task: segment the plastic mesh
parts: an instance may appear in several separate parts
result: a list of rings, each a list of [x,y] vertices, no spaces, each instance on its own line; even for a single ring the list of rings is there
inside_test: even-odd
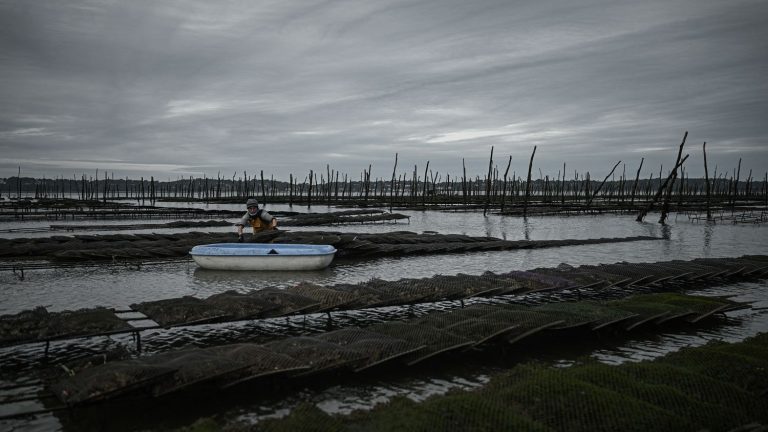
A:
[[[13,315],[0,316],[0,345],[7,344],[61,337],[69,337],[102,333],[132,329],[130,325],[116,316],[112,310],[104,308],[83,309],[75,311],[49,312],[43,306]]]
[[[327,341],[367,353],[368,357],[362,367],[367,367],[382,361],[393,359],[397,357],[417,351],[425,346],[423,345],[412,343],[400,338],[396,338],[360,329],[349,328],[330,332],[317,336],[320,339]]]
[[[79,403],[90,399],[115,397],[138,387],[145,387],[149,393],[159,395],[187,389],[198,385],[227,386],[263,375],[300,370],[309,373],[345,366],[362,369],[395,360],[417,362],[439,353],[498,339],[512,342],[552,326],[587,322],[593,325],[613,321],[636,313],[638,320],[654,319],[661,312],[694,309],[700,312],[734,304],[722,299],[693,297],[674,294],[653,294],[597,304],[593,302],[562,303],[536,307],[496,304],[478,304],[446,312],[429,314],[417,319],[376,325],[367,329],[351,328],[338,330],[311,337],[293,337],[263,345],[241,344],[201,349],[197,348],[168,352],[136,360],[116,361],[87,369],[52,387],[70,403]],[[746,354],[721,353],[710,357],[721,360],[705,370],[712,371],[726,363],[753,357]],[[744,361],[740,363],[763,367],[765,360],[758,362]],[[763,372],[757,384],[768,381]],[[755,353],[763,352],[758,348],[752,348]]]
[[[226,314],[233,319],[246,319],[266,316],[278,309],[279,305],[254,295],[254,293],[245,294],[234,291],[227,291],[223,293],[214,295],[204,300],[204,302],[216,310],[219,310]]]
[[[321,310],[330,310],[352,304],[357,298],[351,293],[340,290],[323,287],[305,282],[292,287],[287,288],[285,291],[309,298],[320,304],[317,306]]]
[[[560,327],[573,327],[583,325],[589,325],[593,327],[598,327],[632,317],[634,313],[616,309],[600,303],[583,301],[585,302],[565,302],[548,304],[534,307],[535,310],[554,314],[559,318],[565,321]]]
[[[224,375],[241,370],[255,362],[251,359],[245,359],[241,357],[233,357],[222,355],[211,349],[200,349],[194,348],[176,352],[169,352],[150,357],[145,360],[148,364],[154,364],[175,369],[170,379],[163,380],[153,387],[152,392],[157,396],[181,390],[191,386],[212,380]]]
[[[149,386],[166,378],[175,373],[175,368],[165,365],[154,365],[138,360],[125,360],[98,367],[91,368],[80,371],[73,377],[66,378],[55,383],[51,387],[51,391],[63,402],[70,404],[75,404],[117,397],[135,389]]]
[[[284,354],[295,359],[299,359],[308,366],[315,372],[356,364],[366,359],[366,353],[356,349],[342,346],[338,344],[312,337],[296,337],[294,338],[271,342],[265,345],[266,348],[275,352]]]
[[[211,305],[200,299],[189,296],[180,298],[170,299],[132,304],[131,308],[144,314],[162,326],[169,326],[202,321],[215,318],[226,315],[226,312]]]

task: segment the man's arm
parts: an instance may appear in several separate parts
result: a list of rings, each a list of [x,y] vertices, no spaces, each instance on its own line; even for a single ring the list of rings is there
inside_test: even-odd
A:
[[[269,229],[274,229],[277,225],[277,219],[266,211],[262,210],[261,214],[260,212],[260,217],[263,222],[267,224]]]

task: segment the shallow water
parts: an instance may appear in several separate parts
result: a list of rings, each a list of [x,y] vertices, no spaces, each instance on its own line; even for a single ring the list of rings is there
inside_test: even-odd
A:
[[[706,257],[734,257],[751,254],[768,254],[768,228],[764,225],[707,224],[690,221],[686,215],[673,215],[667,226],[657,225],[658,214],[650,214],[644,223],[636,223],[633,216],[614,215],[522,218],[459,212],[400,211],[410,216],[409,222],[290,229],[296,231],[386,232],[399,231],[450,233],[518,240],[583,239],[605,237],[655,236],[657,240],[553,248],[365,260],[336,260],[327,270],[308,272],[223,272],[198,269],[191,260],[140,267],[77,267],[25,271],[23,279],[10,271],[0,272],[0,314],[9,314],[42,305],[53,311],[102,306],[124,309],[132,303],[190,295],[202,298],[229,290],[246,291],[269,286],[289,286],[304,281],[320,284],[354,283],[377,278],[388,280],[466,273],[501,272],[556,266],[561,263],[577,265],[622,262],[649,262]],[[371,407],[398,394],[417,400],[455,388],[473,389],[487,381],[489,375],[509,365],[503,364],[465,366],[447,366],[417,373],[343,383],[330,388],[311,389],[278,398],[234,406],[222,414],[250,421],[281,415],[300,402],[306,400],[331,413]],[[609,364],[653,358],[685,346],[700,345],[714,339],[737,341],[768,330],[768,292],[765,281],[705,289],[700,294],[729,296],[736,300],[752,302],[757,309],[730,312],[726,326],[640,337],[571,354],[590,355]],[[142,334],[144,351],[150,353],[189,345],[270,338],[272,334],[323,331],[323,317],[310,318],[309,323],[283,319],[253,323],[233,323],[166,330],[151,330]],[[96,351],[123,346],[132,349],[134,343],[129,335],[55,343],[50,346],[51,354],[60,361],[81,356],[83,348]],[[43,348],[36,344],[0,350],[0,366],[22,367],[37,362]],[[0,429],[53,430],[64,428],[56,417],[50,414],[9,422],[0,421]],[[21,234],[2,230],[48,226],[47,221],[0,223],[0,238],[80,234],[75,232]],[[576,358],[561,353],[550,358],[554,365],[568,366]],[[30,379],[23,376],[0,380],[0,387]],[[307,211],[304,207],[270,206],[269,210]],[[336,318],[354,323],[357,318],[354,313]],[[103,221],[77,222],[72,224],[109,225]],[[189,230],[145,230],[145,232],[185,232]],[[141,220],[134,223],[162,223],[168,220]],[[230,232],[228,227],[207,229],[207,231]],[[103,234],[111,231],[88,231],[83,234]],[[398,310],[380,312],[397,317]],[[324,207],[312,207],[315,212],[329,211]],[[240,207],[223,205],[216,208],[236,209]],[[32,380],[29,389],[36,389],[38,384]]]
[[[24,279],[9,271],[0,272],[0,314],[8,314],[42,305],[53,311],[102,306],[123,309],[133,303],[188,295],[205,297],[228,290],[246,291],[267,286],[288,286],[304,281],[322,284],[355,283],[376,278],[388,280],[428,277],[438,274],[480,274],[486,271],[499,272],[556,266],[561,263],[576,265],[620,262],[648,262],[705,257],[728,257],[768,253],[766,226],[749,224],[739,225],[693,223],[684,215],[674,216],[667,227],[651,222],[636,223],[633,216],[588,216],[521,218],[493,216],[484,217],[478,213],[425,212],[408,212],[410,222],[323,227],[322,230],[363,233],[399,231],[436,231],[442,234],[463,234],[473,236],[489,236],[511,240],[528,239],[532,240],[577,239],[608,237],[653,236],[664,240],[630,242],[524,250],[382,258],[364,261],[336,260],[327,270],[307,272],[226,272],[200,269],[190,260],[139,268],[114,266],[59,268],[44,270],[25,270]],[[229,232],[230,228],[214,227],[209,232]],[[291,228],[295,231],[319,230],[317,228]],[[155,230],[147,232],[178,232],[178,230]],[[87,235],[111,233],[86,231]],[[658,216],[651,214],[646,220],[655,220]],[[103,221],[91,222],[102,226]]]

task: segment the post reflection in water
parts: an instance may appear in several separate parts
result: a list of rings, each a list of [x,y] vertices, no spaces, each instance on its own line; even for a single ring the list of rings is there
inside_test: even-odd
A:
[[[500,228],[501,238],[504,240],[508,240],[508,237],[507,232],[510,228],[508,223],[509,219],[508,217],[502,216],[500,219]]]
[[[715,223],[712,221],[707,221],[704,226],[704,234],[703,253],[705,257],[709,257],[711,254],[711,244]]]
[[[528,242],[531,238],[531,233],[532,229],[527,216],[524,216],[523,218],[524,238]]]
[[[495,220],[497,220],[495,218],[491,218],[487,216],[483,218],[483,222],[485,231],[485,236],[488,237],[494,237]]]
[[[672,229],[670,225],[665,224],[661,226],[661,235],[664,240],[671,240]]]

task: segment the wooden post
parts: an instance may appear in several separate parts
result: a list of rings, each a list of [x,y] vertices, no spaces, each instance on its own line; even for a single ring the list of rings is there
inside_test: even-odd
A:
[[[396,169],[398,161],[398,153],[396,153],[395,158],[395,159],[391,181],[390,194],[390,205],[389,209],[391,214],[394,203],[395,197],[395,181]]]
[[[523,213],[524,217],[527,216],[527,210],[529,197],[530,193],[530,189],[531,175],[532,165],[536,150],[536,146],[535,145],[529,162],[528,173],[527,177],[525,194],[524,201]]]
[[[587,171],[584,178],[585,179],[584,186],[585,191],[584,192],[584,196],[586,201],[590,201],[592,199],[591,190],[591,178],[590,173],[591,172]]]
[[[512,156],[510,155],[508,160],[508,164],[506,168],[505,172],[503,176],[503,184],[501,201],[500,210],[502,214],[504,211],[505,204],[506,198],[507,182],[508,172],[510,168],[512,159]]]
[[[466,159],[462,158],[463,173],[462,180],[462,186],[463,202],[465,206],[467,203],[467,192],[466,171],[465,160]]]
[[[643,219],[652,208],[656,201],[658,201],[672,176],[671,173],[667,178],[665,182],[659,187],[659,189],[654,197],[645,209],[639,213],[635,221],[641,222]],[[681,166],[687,159],[689,155],[687,155],[677,164],[676,164],[673,170],[673,173],[676,172],[676,169]]]
[[[592,195],[585,206],[589,207],[592,201],[602,188],[603,186],[606,182],[608,178],[612,175],[616,168],[621,162],[619,160],[607,176],[605,177],[603,181]]]
[[[369,198],[370,186],[371,165],[370,163],[367,171],[365,175],[365,194],[364,201],[366,206],[367,206],[368,196]]]
[[[426,164],[426,165],[424,173],[424,178],[422,190],[422,207],[426,207],[426,200],[428,181],[428,173],[429,165],[430,161],[428,160]]]
[[[738,186],[740,179],[740,171],[741,163],[742,159],[740,157],[738,164],[738,169],[736,175],[732,193],[731,200],[732,214],[733,212],[735,207],[735,203],[738,197]]]
[[[662,209],[662,213],[660,218],[659,223],[664,224],[669,210],[669,205],[672,193],[672,189],[675,181],[677,177],[677,171],[678,167],[677,162],[672,171],[671,175],[671,179],[672,183],[669,185],[669,189]],[[683,139],[678,152],[677,161],[679,161],[682,154],[682,150],[686,140],[688,132],[686,131],[684,135]],[[679,166],[682,167],[682,164]]]
[[[491,186],[491,182],[493,158],[493,152],[494,148],[492,145],[491,152],[489,162],[489,168],[487,177],[486,181],[485,202],[483,215],[484,217],[487,215],[487,211],[490,204]]]
[[[289,175],[289,207],[292,207],[293,203],[294,182],[294,181],[292,172]]]
[[[640,173],[644,160],[644,158],[641,158],[641,162],[639,166],[636,174],[636,178],[634,183],[633,186],[630,204],[631,206],[634,204],[634,200],[637,187],[639,181],[639,177]]]
[[[566,187],[565,182],[566,168],[566,164],[564,161],[563,167],[561,183],[561,205],[565,205],[565,191]]]
[[[307,209],[311,208],[312,196],[313,173],[313,169],[310,169],[309,176],[308,192],[307,201]]]
[[[625,197],[626,175],[626,165],[623,165],[623,171],[620,183],[620,188],[619,192],[620,200],[623,204],[625,201]]]
[[[334,189],[334,201],[338,203],[339,195],[339,171],[337,170],[335,174]]]
[[[266,195],[266,190],[264,176],[263,170],[261,170],[260,173],[260,181],[262,192],[262,206],[266,205],[267,200]]]
[[[676,181],[677,177],[677,172],[675,169],[671,174],[671,182],[666,189],[666,194],[662,206],[662,210],[659,222],[660,224],[664,224],[668,214],[669,210],[670,203],[675,181]]]

